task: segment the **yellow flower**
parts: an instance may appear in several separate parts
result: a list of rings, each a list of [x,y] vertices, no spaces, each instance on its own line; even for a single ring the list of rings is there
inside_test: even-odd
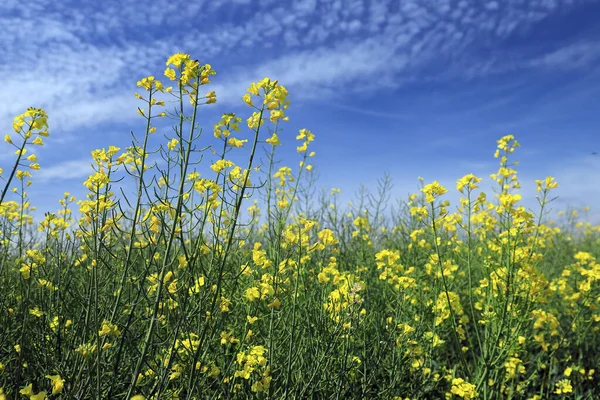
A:
[[[173,150],[177,145],[179,143],[178,139],[173,138],[172,140],[168,142],[167,146],[169,150]]]
[[[271,110],[270,113],[270,121],[274,123],[278,120],[282,118],[284,118],[284,111],[282,110]]]
[[[28,385],[22,389],[21,389],[19,393],[27,397],[31,397],[33,394],[32,384],[30,384]]]
[[[297,140],[304,140],[308,143],[312,143],[310,142],[314,141],[315,135],[310,131],[306,129],[301,129],[300,128],[299,133],[296,137]]]
[[[243,96],[243,101],[249,106],[254,107],[254,105],[251,100],[251,96],[250,94],[246,94],[244,95]]]
[[[190,56],[189,54],[181,53],[176,53],[167,59],[166,64],[167,66],[172,64],[173,65],[177,68],[181,68],[183,63],[186,61],[190,60]]]
[[[221,172],[223,170],[232,166],[233,166],[233,162],[228,160],[221,159],[221,160],[216,161],[210,168],[217,173]]]
[[[185,255],[182,255],[178,257],[178,262],[180,270],[181,269],[183,269],[187,267],[188,263],[187,259]]]
[[[475,399],[478,395],[475,389],[476,388],[474,384],[469,383],[465,381],[461,378],[452,378],[452,384],[451,393],[452,393],[466,400]]]
[[[472,174],[468,174],[458,180],[457,183],[456,187],[459,192],[464,193],[464,188],[467,187],[469,191],[476,189],[479,186],[477,185],[482,179]]]
[[[266,139],[266,143],[270,144],[274,146],[276,146],[280,145],[280,142],[278,137],[276,133],[273,133],[271,137],[268,139]]]
[[[231,300],[223,296],[221,296],[220,306],[221,312],[226,313],[224,312],[229,312],[230,310],[229,306],[231,305]]]
[[[39,136],[35,138],[32,142],[32,144],[36,145],[40,145],[40,146],[44,144],[42,139]]]
[[[11,138],[10,135],[6,134],[4,138],[4,141],[10,144],[12,144],[13,143]]]
[[[205,284],[205,279],[202,275],[200,278],[196,279],[194,286],[189,289],[189,295],[191,295],[195,293],[199,293],[200,292],[200,288],[204,286]]]
[[[573,392],[573,388],[569,379],[562,379],[556,383],[554,393],[559,394],[564,394],[571,393]]]
[[[150,76],[143,78],[137,82],[137,86],[140,87],[142,87],[148,91],[150,91],[154,83],[155,78],[153,77],[155,76]]]
[[[546,177],[544,181],[540,180],[536,180],[537,187],[537,191],[540,192],[544,190],[557,188],[558,184],[553,177],[549,176],[547,177]]]
[[[444,186],[440,185],[438,181],[435,181],[431,183],[424,186],[421,190],[426,196],[426,201],[429,203],[433,202],[436,198],[448,192]]]
[[[216,73],[212,68],[211,64],[206,64],[201,67],[200,78],[200,84],[203,85],[210,83],[209,76],[216,75]]]
[[[253,82],[247,90],[250,94],[257,96],[259,96],[259,90],[260,86]]]
[[[214,90],[210,92],[204,97],[208,99],[206,103],[207,104],[216,103],[216,94]]]
[[[247,142],[249,141],[246,139],[241,140],[233,137],[230,137],[228,141],[228,143],[230,146],[239,148],[244,146],[242,145]]]
[[[52,395],[60,393],[63,389],[65,380],[61,378],[60,375],[48,375],[45,377],[51,380],[52,390]]]
[[[334,234],[332,230],[328,229],[323,229],[317,233],[317,235],[322,244],[326,246],[333,246],[338,244],[338,241]]]
[[[102,324],[102,328],[99,332],[99,336],[109,335],[119,336],[120,332],[117,326],[113,324],[106,320],[104,320]]]
[[[135,395],[129,400],[145,400],[145,397],[143,395],[137,394],[139,395]]]
[[[260,298],[260,292],[258,288],[256,287],[251,287],[246,290],[246,296],[248,299],[248,300],[252,302],[253,301]]]
[[[164,72],[164,75],[172,81],[176,80],[176,73],[174,69],[170,68],[166,68]]]
[[[36,307],[33,309],[29,310],[29,312],[30,314],[35,316],[39,318],[39,317],[43,316],[44,313],[37,307]]]
[[[271,308],[276,308],[280,307],[281,304],[278,298],[275,298],[272,303],[268,304],[268,307]]]
[[[250,129],[255,130],[260,126],[262,126],[264,122],[264,118],[261,118],[261,113],[259,112],[254,112],[247,120],[247,124]]]
[[[301,146],[297,146],[297,152],[301,154],[305,153],[307,150],[308,146],[308,142],[304,142]]]

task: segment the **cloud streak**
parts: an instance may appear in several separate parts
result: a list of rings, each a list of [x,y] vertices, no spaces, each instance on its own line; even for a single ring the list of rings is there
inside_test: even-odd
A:
[[[77,179],[82,180],[86,178],[94,172],[91,159],[84,160],[74,160],[62,162],[49,167],[45,167],[36,172],[35,178],[47,181],[53,181]]]

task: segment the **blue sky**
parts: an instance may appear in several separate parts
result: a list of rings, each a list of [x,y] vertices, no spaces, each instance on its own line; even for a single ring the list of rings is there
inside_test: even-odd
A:
[[[233,111],[246,118],[250,111],[240,100],[250,82],[268,76],[283,83],[290,91],[290,123],[284,124],[282,158],[296,165],[294,136],[299,128],[308,128],[316,134],[314,162],[321,188],[340,187],[348,201],[361,183],[375,189],[375,180],[388,171],[395,185],[393,195],[402,196],[418,189],[418,176],[448,185],[455,200],[454,182],[468,171],[486,178],[497,169],[493,155],[496,138],[513,133],[523,146],[517,153],[526,205],[534,205],[534,180],[553,174],[560,184],[556,207],[591,205],[594,218],[600,217],[600,157],[590,153],[600,150],[600,24],[600,1],[579,0],[536,0],[470,1],[460,0],[354,1],[274,1],[268,0],[139,2],[106,0],[102,2],[2,0],[0,10],[0,133],[10,133],[12,118],[30,106],[43,107],[48,111],[51,136],[38,154],[42,169],[35,174],[30,197],[40,210],[53,209],[64,190],[83,195],[82,182],[89,172],[90,150],[111,145],[128,146],[130,130],[141,134],[144,122],[135,112],[139,103],[133,96],[137,79],[152,74],[161,77],[168,55],[184,51],[217,70],[211,88],[217,91],[217,103],[203,109],[202,124],[209,132],[221,113]],[[0,160],[4,167],[11,155],[4,150]]]

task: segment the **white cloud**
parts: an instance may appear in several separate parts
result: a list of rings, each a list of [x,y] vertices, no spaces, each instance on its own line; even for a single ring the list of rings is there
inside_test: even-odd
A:
[[[594,63],[600,59],[600,44],[596,42],[577,42],[565,46],[556,50],[543,55],[530,61],[530,65],[534,67],[540,66],[552,68],[573,68],[586,67]]]
[[[296,12],[300,14],[309,14],[315,11],[317,5],[317,1],[315,0],[303,0],[305,1],[301,1],[293,2],[292,7],[292,9]]]
[[[77,160],[67,161],[53,165],[54,166],[45,167],[36,172],[36,179],[50,183],[47,181],[53,181],[87,178],[90,174],[94,172],[91,159],[86,159],[84,160]]]

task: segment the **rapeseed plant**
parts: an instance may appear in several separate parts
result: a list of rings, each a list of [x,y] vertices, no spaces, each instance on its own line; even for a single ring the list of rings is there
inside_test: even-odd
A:
[[[500,168],[490,177],[498,189],[492,197],[481,190],[483,178],[468,173],[455,182],[461,197],[455,208],[445,197],[450,189],[433,180],[393,208],[387,208],[392,180],[387,176],[380,180],[377,195],[361,190],[358,199],[343,209],[337,189],[315,195],[311,148],[316,135],[306,128],[291,138],[281,130],[290,104],[287,88],[269,77],[252,83],[240,101],[250,109],[244,116],[224,112],[207,139],[200,129],[201,108],[218,102],[218,92],[203,88],[217,72],[186,54],[176,53],[167,60],[164,75],[170,87],[153,75],[138,80],[138,113],[146,128],[125,150],[112,146],[91,151],[94,172],[82,183],[88,193],[80,200],[65,191],[58,210],[35,223],[27,192],[41,166],[32,150],[49,136],[48,117],[43,109],[31,108],[14,119],[13,133],[5,136],[5,145],[15,148],[15,163],[0,174],[4,181],[0,203],[0,398],[44,399],[92,398],[96,399],[305,398],[475,399],[576,397],[594,398],[600,395],[594,371],[599,362],[600,228],[579,220],[578,209],[557,216],[563,221],[548,220],[548,210],[558,183],[551,177],[535,181],[540,209],[536,213],[523,207],[514,153],[520,145],[511,134],[498,140],[495,154]],[[298,159],[280,165],[277,150],[294,139]],[[159,143],[157,117],[174,121],[173,132]],[[131,195],[117,189],[122,179],[131,179],[135,188]],[[266,152],[265,166],[258,162],[261,145]],[[204,171],[195,166],[212,157]]]

